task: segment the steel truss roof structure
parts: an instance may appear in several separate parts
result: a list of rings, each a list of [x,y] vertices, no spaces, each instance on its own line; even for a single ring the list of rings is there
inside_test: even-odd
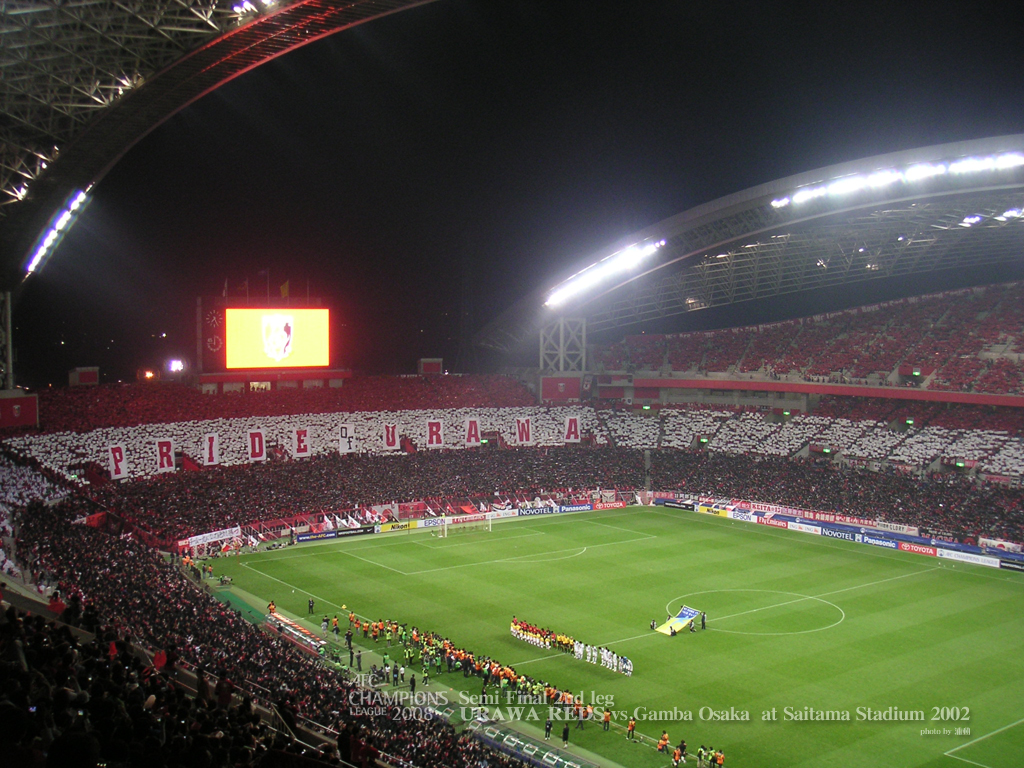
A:
[[[718,306],[893,277],[921,275],[956,268],[969,269],[1024,261],[1024,138],[1024,134],[919,149],[846,163],[771,182],[687,211],[633,234],[586,260],[593,264],[633,244],[664,240],[654,265],[556,309],[543,306],[547,291],[537,291],[510,308],[476,336],[478,346],[509,354],[533,343],[539,330],[561,314],[587,317],[587,333],[642,328],[646,322]],[[942,173],[911,183],[860,187],[848,194],[825,194],[829,182],[858,179],[899,167],[933,167],[926,164],[997,155],[1011,160],[1007,165],[969,173]],[[802,189],[807,200],[792,203]]]
[[[277,56],[325,36],[369,20],[433,0],[111,0],[0,0],[0,191],[0,245],[9,275],[69,196],[97,182],[133,144],[180,109],[229,80]]]

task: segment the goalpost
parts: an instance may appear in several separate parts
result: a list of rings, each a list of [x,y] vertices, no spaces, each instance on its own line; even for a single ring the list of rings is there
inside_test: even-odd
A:
[[[486,515],[483,519],[457,523],[453,523],[451,518],[446,517],[442,519],[442,524],[438,535],[442,538],[448,538],[451,533],[459,534],[477,531],[484,531],[488,532],[492,531],[492,520],[490,515]]]

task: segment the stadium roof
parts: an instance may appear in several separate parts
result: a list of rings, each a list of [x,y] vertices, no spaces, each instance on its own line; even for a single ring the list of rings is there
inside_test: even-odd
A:
[[[517,352],[536,339],[540,328],[559,316],[586,317],[588,333],[641,327],[645,322],[717,306],[894,277],[920,275],[952,269],[970,270],[1022,260],[1024,249],[1024,133],[897,152],[826,167],[763,184],[688,210],[633,234],[588,257],[575,273],[529,294],[478,333],[475,344],[503,353]],[[600,270],[608,272],[606,281],[590,277]],[[632,252],[625,269],[615,261]],[[574,293],[581,276],[586,286]]]
[[[12,279],[35,246],[77,195],[99,181],[130,147],[180,109],[233,78],[277,56],[353,25],[433,0],[149,0],[142,2],[11,0],[0,5],[0,70],[3,80],[0,99],[0,243],[4,279]]]

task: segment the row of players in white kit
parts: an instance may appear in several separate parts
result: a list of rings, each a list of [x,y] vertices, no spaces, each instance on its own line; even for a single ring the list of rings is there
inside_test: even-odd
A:
[[[632,675],[633,667],[632,663],[627,657],[619,655],[607,648],[589,645],[579,641],[574,641],[574,655],[576,659],[583,660],[595,664],[600,660],[601,665],[614,671],[630,676]]]

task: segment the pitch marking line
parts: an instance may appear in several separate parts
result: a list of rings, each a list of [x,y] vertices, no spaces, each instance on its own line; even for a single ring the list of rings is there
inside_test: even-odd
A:
[[[261,563],[283,561],[311,557],[317,557],[326,553],[305,551],[314,548],[320,548],[333,546],[337,547],[345,539],[337,539],[302,544],[302,551],[285,551],[280,553],[284,556],[270,557],[271,552],[279,552],[279,550],[252,553],[248,553],[242,557],[258,556]],[[408,537],[396,534],[395,538],[362,546],[353,546],[346,549],[339,547],[335,550],[325,554],[347,553],[351,550],[360,551],[389,547],[410,543],[415,543],[430,547],[430,545],[422,542],[409,540],[418,536],[418,533]],[[518,534],[514,536],[499,536],[494,539],[500,541],[536,535],[548,535],[543,531],[535,531],[530,533]],[[471,542],[462,542],[462,543],[449,546],[460,546]],[[439,549],[448,547],[434,547]]]
[[[446,571],[460,568],[487,565],[498,563],[515,563],[526,558],[533,558],[572,553],[564,557],[552,559],[557,560],[578,556],[586,551],[602,547],[633,543],[658,538],[653,535],[645,535],[644,537],[600,544],[589,545],[544,552],[540,552],[492,560],[441,567],[410,572],[402,575],[412,576]],[[551,560],[533,561],[524,560],[527,565],[533,562],[547,562]]]
[[[319,556],[325,553],[306,551],[315,548],[336,547],[344,541],[351,550],[360,551],[395,546],[410,542],[407,537],[396,532],[392,534],[386,534],[386,540],[369,544],[357,545],[355,540],[338,539],[304,543],[301,551],[280,552],[282,556],[274,557],[269,556],[280,551],[274,550],[244,554],[243,557],[259,557],[261,562],[271,562]],[[574,524],[580,522],[575,516],[587,513],[595,514],[594,510],[570,513],[562,513],[549,520],[541,517],[522,518],[523,522],[530,521],[535,528]],[[546,531],[536,530],[529,534],[519,534],[515,536],[494,537],[500,541],[531,535],[547,535]],[[613,519],[623,517],[630,517],[633,513],[603,514],[602,519]],[[520,522],[519,518],[498,519],[499,524],[510,522]],[[620,529],[632,533],[640,532],[627,529]],[[658,538],[653,534],[646,534],[652,538]],[[337,548],[337,552],[348,551]],[[596,522],[586,520],[583,522]]]
[[[584,519],[579,521],[580,522],[606,527],[612,529],[629,533],[634,535],[642,532],[634,530],[593,520],[588,520]],[[654,538],[658,537],[654,534],[646,534]]]
[[[856,585],[815,596],[801,596],[796,599],[758,608],[753,609],[717,618],[717,622],[736,617],[808,600],[817,600],[830,605],[834,605],[821,599],[825,597],[856,589],[864,588],[933,571],[941,569],[941,565],[935,567],[924,569],[911,573],[863,584]],[[619,644],[650,637],[658,636],[659,632],[649,631],[642,634],[605,643],[598,645],[605,647]],[[525,660],[512,665],[514,668],[525,664],[529,664],[566,655],[564,652],[556,654]],[[682,597],[686,597],[702,594],[708,592],[731,591],[749,591],[747,590],[720,590],[706,590],[702,592],[690,593]],[[842,614],[845,620],[845,613],[837,606],[832,606],[837,608]],[[677,602],[681,598],[677,598],[669,603]],[[1024,722],[1024,719],[1013,724],[1014,725]],[[782,633],[786,635],[796,633]]]
[[[902,559],[878,552],[869,551],[877,548],[868,546],[853,548],[847,548],[839,545],[839,540],[832,539],[830,544],[820,540],[814,541],[811,536],[803,535],[805,545],[821,547],[835,551],[886,560],[892,562],[898,562]],[[981,571],[990,569],[980,567],[973,569],[956,569],[956,573],[1024,586],[1024,580],[1019,579],[1012,575],[1005,577],[994,576]],[[760,535],[766,538],[779,539],[790,541],[802,541],[798,538],[792,539],[784,534],[776,533],[776,529],[764,530],[758,530],[769,526],[760,525],[752,526],[745,523],[740,530],[753,535]],[[692,513],[695,517],[687,515],[674,515],[659,511],[650,512],[677,521],[686,520],[706,525],[712,525],[714,519],[723,520],[724,518],[713,517],[706,520],[700,518],[709,517],[701,513]],[[937,567],[949,572],[955,569],[942,566]]]
[[[304,543],[301,551],[282,552],[280,557],[270,557],[271,553],[279,550],[248,553],[243,557],[258,556],[261,562],[269,562],[319,556],[324,553],[305,551],[314,548],[335,547],[344,541],[351,550],[360,551],[395,546],[410,542],[405,535],[396,532],[392,534],[385,534],[386,540],[357,546],[356,541],[341,539]],[[575,516],[589,511],[583,511],[572,513],[562,513],[556,516],[534,516],[522,518],[523,522],[530,521],[537,528],[574,524],[580,522]],[[502,541],[529,535],[547,535],[546,531],[536,530],[529,534],[521,534],[514,536],[501,536],[496,538]],[[623,517],[630,517],[633,513],[604,514],[602,519],[613,519]],[[510,522],[520,522],[519,518],[498,519],[499,524]],[[621,529],[635,534],[640,532],[627,529]],[[658,536],[652,534],[646,534],[654,539]],[[549,520],[544,517],[556,517]],[[339,548],[338,552],[347,551]],[[412,534],[413,538],[420,534]]]
[[[749,633],[711,627],[712,630],[738,634],[773,635],[781,635],[802,634],[829,629],[841,623],[847,617],[842,608],[822,598],[845,592],[869,587],[942,569],[941,565],[923,569],[910,573],[844,588],[816,595],[803,595],[770,590],[762,590],[742,588],[706,590],[701,592],[689,593],[670,601],[666,606],[667,614],[672,615],[671,605],[684,598],[714,592],[774,592],[778,594],[799,595],[794,599],[715,618],[718,622],[750,614],[811,600],[817,601],[836,608],[842,615],[839,621],[825,627],[797,632],[771,633]]]
[[[345,554],[369,564],[377,566],[388,570],[400,575],[407,576],[411,574],[405,572],[387,565],[365,558],[346,550],[338,550]]]
[[[749,632],[716,628],[712,626],[711,630],[734,634],[760,636],[776,636],[806,634],[827,630],[837,626],[845,620],[846,616],[845,611],[835,604],[820,597],[803,595],[799,593],[771,590],[747,588],[736,588],[734,589],[719,589],[687,594],[670,602],[668,608],[672,602],[677,602],[681,599],[697,595],[720,592],[753,592],[797,596],[796,599],[757,608],[730,615],[720,617],[716,620],[720,621],[748,614],[801,602],[807,600],[814,600],[836,609],[840,614],[840,619],[829,625],[812,629],[782,632]]]
[[[248,568],[266,578],[272,580],[292,589],[298,593],[308,595],[317,601],[341,609],[341,605],[320,596],[314,594],[304,589],[300,588],[295,585],[278,578],[265,573],[257,568],[246,563],[242,563],[242,567]]]
[[[465,541],[452,544],[433,544],[421,541],[417,541],[411,542],[423,547],[434,550],[445,550],[455,547],[479,543],[479,539],[472,541]],[[534,531],[512,536],[504,536],[499,539],[502,542],[519,538],[548,535],[545,531]]]
[[[720,621],[772,608],[780,607],[808,600],[820,600],[826,597],[857,589],[865,588],[888,582],[918,575],[941,569],[941,565],[910,573],[879,580],[865,584],[861,584],[812,596],[803,596],[796,599],[760,608],[752,609],[738,613],[720,617],[716,620]],[[725,590],[711,590],[715,591],[727,591]]]
[[[948,752],[943,754],[951,758],[963,761],[972,765],[979,766],[979,768],[992,768],[984,764],[980,763],[955,755],[949,754]]]
[[[556,557],[549,560],[531,561],[525,562],[546,562],[579,556],[588,550],[601,547],[633,543],[659,538],[652,534],[645,534],[640,537],[626,540],[568,548],[522,555],[506,558],[474,562],[408,572],[393,567],[361,556],[350,549],[338,548],[337,553],[344,554],[403,576],[414,576],[462,568],[500,563],[514,563],[525,558],[569,554],[564,557]],[[305,553],[289,557],[267,558],[259,562],[273,562],[290,559],[294,557],[307,557],[313,555]],[[536,532],[513,537],[503,537],[502,539],[536,535],[547,535],[542,532]],[[360,547],[358,551],[386,546],[383,542],[381,545]],[[424,545],[431,549],[447,549],[447,547],[433,547]],[[396,541],[387,544],[406,542]]]
[[[951,749],[943,753],[946,756],[984,768],[990,768],[985,765],[954,754],[956,752],[979,742],[1024,723],[1024,717],[1012,723],[1006,725],[974,739]]]

